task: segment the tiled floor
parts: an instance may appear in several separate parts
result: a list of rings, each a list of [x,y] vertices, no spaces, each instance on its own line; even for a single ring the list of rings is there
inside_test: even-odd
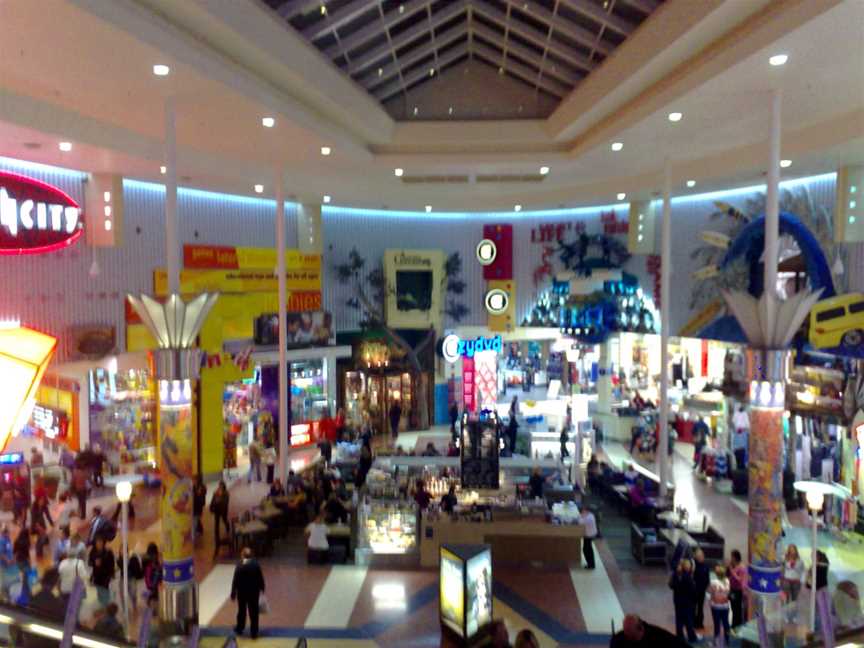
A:
[[[280,544],[273,557],[262,559],[272,611],[261,618],[263,636],[255,646],[293,646],[297,637],[305,636],[313,647],[391,646],[425,648],[441,646],[437,607],[437,571],[416,569],[397,570],[348,566],[326,567],[306,565],[301,536]],[[619,564],[605,540],[596,542],[598,569],[591,573],[580,569],[545,569],[533,564],[515,567],[496,567],[493,589],[495,615],[505,620],[513,638],[520,628],[533,628],[544,648],[607,645],[612,627],[619,628],[623,614],[633,612],[668,628],[674,623],[666,570],[660,567],[638,568],[631,562]],[[747,500],[730,496],[720,488],[696,478],[690,470],[690,446],[678,444],[673,460],[673,474],[676,485],[676,504],[690,509],[693,520],[704,514],[727,539],[727,552],[733,548],[746,549]],[[233,562],[229,559],[214,562],[212,521],[207,513],[205,533],[195,550],[202,625],[206,625],[204,645],[216,647],[233,627],[236,607],[229,599]],[[827,549],[832,565],[832,579],[851,577],[864,587],[864,552],[859,542],[842,544],[822,533],[819,544]],[[129,546],[143,546],[148,540],[158,541],[157,491],[136,494],[136,517]],[[265,484],[235,480],[231,488],[231,514],[238,514],[258,503],[267,490]],[[787,531],[787,540],[796,542],[805,556],[810,546],[806,515],[793,511]],[[609,459],[619,463],[630,459],[625,448],[614,444],[604,450]],[[419,435],[401,435],[399,443],[411,448]],[[106,495],[91,502],[99,502],[113,509],[113,497]],[[448,437],[447,428],[440,428],[432,434]]]

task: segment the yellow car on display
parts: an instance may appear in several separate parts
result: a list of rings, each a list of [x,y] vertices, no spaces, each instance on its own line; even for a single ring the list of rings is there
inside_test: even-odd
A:
[[[864,342],[864,294],[858,293],[850,293],[819,301],[811,308],[810,317],[809,339],[812,345],[817,348],[828,348],[839,347],[852,348],[861,346]]]

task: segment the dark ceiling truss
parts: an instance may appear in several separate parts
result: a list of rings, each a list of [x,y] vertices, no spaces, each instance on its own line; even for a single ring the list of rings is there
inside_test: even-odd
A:
[[[471,57],[543,93],[562,100],[659,6],[663,0],[402,0],[265,0],[277,13],[346,74],[382,103],[410,90],[413,86],[435,78],[441,71]]]

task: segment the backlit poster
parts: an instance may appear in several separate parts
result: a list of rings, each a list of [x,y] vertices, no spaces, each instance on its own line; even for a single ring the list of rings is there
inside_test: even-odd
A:
[[[466,591],[467,595],[466,616],[466,628],[467,636],[471,637],[477,633],[479,629],[491,623],[492,617],[491,551],[486,551],[469,559],[467,563],[467,576]]]
[[[442,623],[462,637],[464,632],[462,623],[465,611],[463,581],[463,565],[462,560],[452,553],[442,548],[440,556],[440,575],[439,579],[440,597],[440,618]]]

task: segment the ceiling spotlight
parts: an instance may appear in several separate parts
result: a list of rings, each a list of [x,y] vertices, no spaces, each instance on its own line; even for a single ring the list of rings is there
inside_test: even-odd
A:
[[[670,122],[679,122],[683,118],[683,114],[680,112],[671,112],[668,114],[668,118]]]
[[[163,165],[161,166],[160,167],[160,174],[165,175],[167,172],[167,167]]]
[[[331,201],[331,196],[327,195],[324,195],[323,197],[323,201],[325,204],[329,204]]]
[[[378,70],[378,75],[379,77],[383,76],[383,68],[379,67]]]
[[[771,66],[775,66],[775,67],[784,65],[788,60],[788,55],[784,54],[777,54],[779,55],[774,55],[769,58],[769,62]]]
[[[430,205],[426,205],[425,208],[426,213],[430,213],[432,210],[432,206]]]
[[[453,107],[451,105],[448,109],[448,115],[452,115],[454,111]]]
[[[320,150],[322,156],[329,156],[331,153],[331,147],[327,146],[322,146]]]
[[[686,186],[689,188],[695,187],[696,181],[691,179],[686,182]]]
[[[71,142],[67,142],[63,141],[65,142],[60,142],[58,145],[59,150],[63,152],[67,152],[71,151],[72,147],[72,146]]]
[[[623,143],[621,142],[613,142],[611,145],[611,150],[615,152],[621,151],[623,148]]]
[[[327,14],[327,9],[325,5],[323,4],[321,4],[320,9],[320,14],[326,16]]]
[[[417,116],[419,112],[419,109],[416,105],[413,109],[413,115],[416,116]]]
[[[476,257],[479,263],[484,266],[488,266],[494,262],[497,255],[497,247],[493,240],[487,239],[483,239],[478,244],[476,248]]]
[[[394,175],[397,177],[402,177],[404,173],[404,169],[402,168],[395,168],[394,171]]]
[[[154,75],[163,77],[169,75],[170,71],[169,66],[162,64],[157,64],[152,67]]]
[[[264,188],[262,184],[255,184],[254,187],[254,191],[259,194],[263,193]]]
[[[617,194],[617,200],[622,201],[626,199],[626,193],[622,192],[621,192]]]
[[[544,176],[548,174],[550,170],[551,169],[547,166],[541,166],[539,170],[540,175]]]
[[[429,71],[429,75],[430,77],[434,76],[435,72],[435,70],[434,68],[430,68]]]
[[[398,10],[398,12],[400,15],[404,13],[404,5],[400,4]]]
[[[780,167],[783,168],[787,168],[791,166],[792,162],[792,161],[788,159],[784,159],[780,161]]]
[[[523,207],[519,204],[515,204],[517,205],[514,205],[514,211],[517,212],[521,212],[522,208]]]
[[[267,116],[269,117],[263,117],[261,121],[262,121],[262,125],[267,128],[273,128],[275,125],[275,118],[271,117]]]

